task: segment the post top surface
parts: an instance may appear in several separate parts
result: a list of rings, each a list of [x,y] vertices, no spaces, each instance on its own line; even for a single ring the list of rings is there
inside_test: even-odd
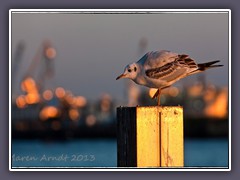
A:
[[[172,109],[180,109],[178,108],[183,109],[183,107],[181,106],[136,106],[132,107],[124,106],[120,106],[116,108],[122,108],[126,109],[130,108],[128,109],[142,108],[147,108],[145,109],[150,108],[157,108]]]

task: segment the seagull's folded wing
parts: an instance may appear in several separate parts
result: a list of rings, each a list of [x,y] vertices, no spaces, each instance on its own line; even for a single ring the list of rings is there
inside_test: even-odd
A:
[[[163,50],[161,51],[154,51],[146,53],[137,63],[142,65],[145,70],[152,69],[159,67],[161,67],[176,60],[178,58],[178,54],[169,51]]]
[[[164,80],[168,82],[176,81],[180,79],[189,75],[189,74],[197,69],[198,69],[198,65],[195,63],[193,59],[189,58],[189,56],[184,54],[182,55],[178,55],[175,59],[175,60],[163,65],[164,66],[154,66],[154,67],[150,69],[146,69],[145,72],[148,77],[151,78]]]
[[[185,67],[180,67],[178,66],[174,63],[170,63],[160,67],[156,68],[147,70],[145,72],[146,74],[149,78],[158,79],[164,80],[168,82],[175,81],[185,76],[187,72],[187,68]]]

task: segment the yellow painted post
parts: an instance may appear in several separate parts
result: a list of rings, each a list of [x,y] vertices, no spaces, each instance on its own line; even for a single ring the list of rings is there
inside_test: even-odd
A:
[[[135,107],[137,108],[129,107],[121,107],[117,109],[118,125],[118,166],[121,167],[184,167],[184,152],[183,129],[183,111],[182,107],[178,106],[148,106],[146,107]]]
[[[161,110],[161,115],[160,119],[161,123],[160,128],[161,126],[161,167],[183,167],[184,165],[184,143],[183,138],[184,140],[183,133],[183,111],[181,107],[163,107]]]
[[[137,107],[136,124],[136,129],[137,151],[137,167],[160,167],[160,134],[159,136],[160,130],[159,111],[159,107]]]

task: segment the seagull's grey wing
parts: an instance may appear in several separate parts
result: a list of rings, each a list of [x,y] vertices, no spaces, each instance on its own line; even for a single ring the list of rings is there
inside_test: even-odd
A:
[[[178,55],[178,58],[174,61],[166,64],[162,66],[146,70],[145,72],[147,77],[151,78],[164,80],[168,82],[174,81],[174,82],[190,74],[197,69],[198,69],[198,65],[195,63],[193,59],[189,58],[189,56],[187,55]]]
[[[178,54],[176,53],[171,52],[169,51],[163,50],[161,51],[149,52],[144,55],[137,63],[142,65],[145,70],[152,69],[163,66],[174,61],[178,58]]]

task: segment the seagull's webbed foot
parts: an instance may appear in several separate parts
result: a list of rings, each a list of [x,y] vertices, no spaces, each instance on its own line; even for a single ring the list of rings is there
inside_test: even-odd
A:
[[[153,99],[157,98],[159,94],[159,88],[155,93],[152,98]]]
[[[158,102],[158,106],[160,106],[160,99],[161,89],[158,89],[152,98],[153,99],[157,98]]]

